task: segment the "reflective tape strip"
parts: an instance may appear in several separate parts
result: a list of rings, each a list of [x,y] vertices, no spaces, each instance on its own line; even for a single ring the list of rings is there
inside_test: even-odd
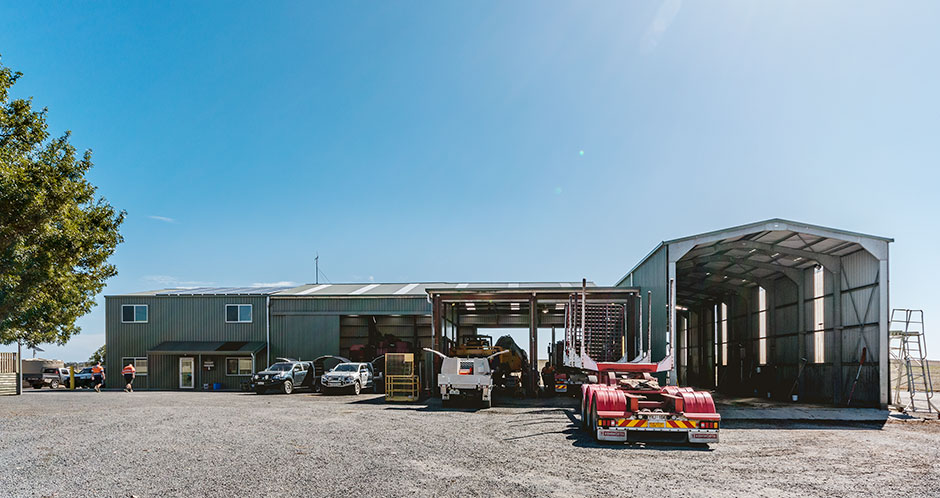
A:
[[[686,429],[691,428],[695,428],[695,422],[691,421],[676,420],[667,421],[667,428],[684,428]]]

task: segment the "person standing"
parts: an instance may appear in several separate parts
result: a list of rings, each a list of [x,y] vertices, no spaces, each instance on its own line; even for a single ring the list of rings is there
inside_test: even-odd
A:
[[[136,375],[136,370],[133,363],[128,363],[123,369],[122,371],[126,385],[124,391],[127,392],[133,392],[132,384],[134,379]]]
[[[95,391],[100,393],[100,389],[104,383],[105,378],[104,369],[99,360],[92,369],[92,375],[94,387]]]

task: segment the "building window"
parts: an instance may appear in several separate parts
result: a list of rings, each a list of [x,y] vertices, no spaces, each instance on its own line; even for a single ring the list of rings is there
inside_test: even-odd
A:
[[[233,376],[247,376],[252,374],[252,359],[249,357],[239,357],[235,358],[226,358],[226,375]]]
[[[824,269],[821,265],[817,265],[814,270],[813,276],[814,300],[813,316],[814,360],[815,363],[825,363],[825,300]]]
[[[721,333],[721,366],[727,366],[728,358],[728,304],[722,303],[720,307],[721,309],[720,323]]]
[[[763,365],[767,364],[767,324],[768,320],[767,303],[767,298],[766,289],[759,287],[758,290],[758,330],[759,342],[758,346],[759,360],[759,364]]]
[[[148,323],[148,305],[141,305],[135,304],[133,305],[122,305],[122,323]]]
[[[252,323],[252,305],[248,304],[227,304],[225,311],[225,319],[226,323]]]
[[[148,362],[147,358],[143,358],[139,357],[135,358],[127,357],[123,357],[121,364],[121,370],[125,366],[129,364],[133,364],[135,368],[137,376],[146,376],[148,369]]]

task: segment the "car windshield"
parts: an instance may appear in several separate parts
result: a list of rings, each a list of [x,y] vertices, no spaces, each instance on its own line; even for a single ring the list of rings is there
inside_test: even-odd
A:
[[[287,371],[291,370],[292,366],[292,364],[288,363],[277,363],[272,365],[267,369],[270,371]]]
[[[354,372],[358,371],[359,366],[356,364],[341,364],[336,366],[333,370],[335,372]]]
[[[86,367],[82,369],[80,373],[90,373],[92,369],[92,367]]]

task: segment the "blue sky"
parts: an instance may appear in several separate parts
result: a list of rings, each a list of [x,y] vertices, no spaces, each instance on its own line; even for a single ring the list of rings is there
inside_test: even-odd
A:
[[[322,270],[333,282],[382,281],[589,280],[611,285],[661,240],[777,216],[892,237],[891,306],[926,309],[928,323],[940,324],[939,263],[931,257],[938,245],[940,85],[940,6],[935,2],[666,2],[394,2],[0,3],[0,48],[3,64],[25,74],[13,93],[47,107],[53,132],[72,130],[74,145],[95,150],[91,179],[114,206],[128,211],[124,243],[112,258],[121,273],[109,282],[106,295],[171,286],[313,281],[313,254],[320,252]],[[47,347],[47,356],[80,361],[104,341],[103,300],[80,324],[84,331],[65,347]],[[940,357],[940,331],[932,331],[931,356]]]

